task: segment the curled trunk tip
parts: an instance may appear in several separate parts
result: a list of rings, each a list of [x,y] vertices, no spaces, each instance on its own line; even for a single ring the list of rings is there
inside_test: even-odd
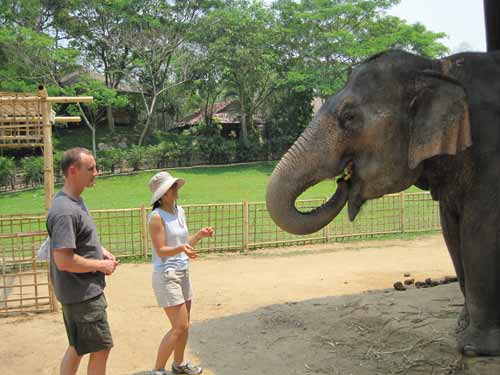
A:
[[[325,203],[309,212],[302,212],[298,211],[295,205],[296,198],[303,190],[296,191],[290,190],[286,192],[282,191],[287,189],[288,181],[283,181],[283,176],[274,176],[274,173],[269,184],[266,198],[266,202],[269,213],[274,222],[281,228],[286,231],[293,234],[302,235],[313,233],[319,230],[332,221],[340,212],[347,202],[348,194],[348,183],[342,180],[338,182],[335,194]]]

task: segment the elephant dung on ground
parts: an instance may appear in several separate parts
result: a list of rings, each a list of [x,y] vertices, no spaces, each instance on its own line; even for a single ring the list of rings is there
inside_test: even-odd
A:
[[[365,201],[401,191],[413,185],[430,191],[433,199],[439,201],[442,229],[465,299],[462,321],[463,331],[459,341],[459,349],[468,356],[500,355],[500,52],[458,54],[438,60],[432,60],[401,51],[388,51],[372,57],[353,69],[344,88],[326,101],[307,128],[277,165],[269,181],[266,200],[269,213],[275,222],[286,231],[297,234],[312,233],[327,225],[347,203],[349,219],[354,220]],[[346,170],[349,178],[339,177],[337,191],[328,202],[308,213],[296,210],[295,201],[302,192],[323,180],[335,178]]]

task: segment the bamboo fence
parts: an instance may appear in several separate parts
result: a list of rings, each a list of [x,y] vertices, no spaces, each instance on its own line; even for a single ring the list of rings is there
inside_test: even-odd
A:
[[[197,245],[197,252],[202,253],[232,251],[250,251],[258,248],[297,245],[367,239],[375,236],[440,230],[438,203],[431,200],[429,193],[402,193],[389,195],[366,203],[358,217],[353,223],[348,221],[346,212],[342,212],[335,220],[318,232],[304,236],[293,235],[285,232],[276,226],[269,216],[264,202],[249,202],[222,204],[184,205],[188,226],[192,232],[204,226],[211,226],[215,229],[213,237],[205,239]],[[36,251],[46,237],[45,222],[45,214],[21,214],[17,215],[0,215],[0,315],[8,315],[23,312],[53,311],[56,307],[51,299],[47,262],[36,260]],[[147,229],[147,217],[150,211],[144,207],[127,209],[91,210],[103,246],[119,257],[144,260],[151,256],[151,245]],[[320,205],[323,199],[297,201],[297,208],[306,211]]]

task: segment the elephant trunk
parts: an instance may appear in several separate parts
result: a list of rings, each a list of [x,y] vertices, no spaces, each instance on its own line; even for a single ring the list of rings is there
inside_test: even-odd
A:
[[[309,212],[299,212],[294,204],[298,196],[308,188],[329,177],[326,172],[322,172],[321,163],[325,156],[307,146],[316,144],[310,141],[312,137],[316,138],[317,124],[315,120],[304,132],[278,164],[272,174],[268,186],[266,198],[267,208],[273,221],[284,230],[293,234],[301,235],[313,233],[319,230],[335,218],[345,205],[348,198],[348,183],[340,179],[337,184],[337,191],[327,202]]]

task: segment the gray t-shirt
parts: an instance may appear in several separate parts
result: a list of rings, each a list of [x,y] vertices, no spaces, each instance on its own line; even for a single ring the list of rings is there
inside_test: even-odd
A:
[[[61,271],[56,267],[52,253],[59,249],[68,248],[73,249],[76,254],[89,259],[103,259],[102,249],[97,234],[96,227],[81,197],[77,200],[61,191],[56,194],[48,213],[46,225],[50,238],[50,272],[56,296],[61,303],[66,304],[78,303],[100,295],[105,287],[105,276],[102,272],[74,273]]]

